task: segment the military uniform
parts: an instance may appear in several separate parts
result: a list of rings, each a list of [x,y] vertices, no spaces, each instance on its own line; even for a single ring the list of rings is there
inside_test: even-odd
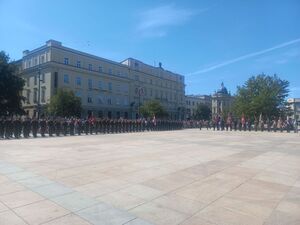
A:
[[[63,133],[63,134],[65,137],[68,133],[68,122],[66,118],[65,118],[62,123]]]
[[[4,130],[5,132],[4,123],[4,118],[0,118],[0,138],[3,138],[4,136]]]
[[[49,136],[52,137],[55,130],[54,127],[54,122],[51,117],[49,120],[48,118],[47,125],[48,123],[48,128]]]
[[[45,119],[43,118],[42,118],[39,123],[41,136],[44,137],[45,137],[46,130],[47,128],[47,124]]]
[[[39,126],[38,120],[35,118],[33,118],[31,122],[31,126],[33,137],[35,137],[36,139],[37,135]]]

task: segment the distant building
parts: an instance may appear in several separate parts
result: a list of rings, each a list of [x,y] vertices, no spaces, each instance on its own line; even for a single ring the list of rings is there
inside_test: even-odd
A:
[[[67,90],[72,90],[81,100],[83,108],[82,116],[93,115],[97,117],[120,118],[137,118],[139,115],[139,107],[146,101],[156,99],[164,106],[171,119],[183,119],[184,115],[184,99],[185,91],[184,76],[165,70],[160,63],[158,67],[151,66],[133,58],[129,58],[121,62],[116,62],[66,47],[60,42],[53,40],[48,40],[46,44],[36,49],[29,51],[27,50],[23,52],[23,57],[17,62],[19,66],[20,75],[25,81],[25,85],[23,93],[26,100],[23,106],[26,112],[31,116],[37,115],[38,107],[40,104],[43,111],[45,105],[50,102],[51,97],[61,88]]]
[[[289,103],[290,108],[292,111],[292,113],[291,118],[293,119],[300,120],[300,98],[291,98],[286,101]]]
[[[209,95],[186,95],[185,98],[185,103],[186,107],[185,111],[186,116],[185,114],[186,119],[192,119],[194,116],[196,112],[198,105],[203,104],[204,104],[210,107],[211,109],[211,96]]]
[[[222,81],[221,88],[215,92],[212,96],[212,116],[219,115],[223,115],[228,113],[231,109],[233,104],[234,98],[227,89],[224,85],[224,84]]]

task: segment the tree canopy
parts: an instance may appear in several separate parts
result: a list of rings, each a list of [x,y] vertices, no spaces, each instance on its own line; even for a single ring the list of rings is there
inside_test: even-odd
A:
[[[0,115],[8,115],[23,114],[24,112],[22,108],[22,102],[26,99],[22,96],[22,92],[25,82],[24,80],[16,75],[17,66],[12,62],[11,63],[9,57],[3,50],[0,53]]]
[[[81,105],[81,99],[75,95],[73,91],[69,91],[61,89],[59,89],[55,95],[51,97],[49,105],[47,106],[47,110],[49,114],[56,116],[65,117],[70,117],[75,116],[77,117],[81,115],[82,106]]]
[[[211,110],[209,106],[205,104],[202,103],[198,105],[195,113],[193,116],[194,119],[199,120],[209,120],[211,115]]]
[[[258,75],[250,77],[243,86],[237,86],[237,93],[234,105],[234,111],[237,116],[241,116],[243,114],[248,117],[252,118],[255,117],[257,118],[261,115],[265,117],[277,117],[286,113],[287,108],[286,105],[286,97],[288,96],[289,90],[288,91],[289,82],[285,80],[282,80],[276,75],[271,76],[263,74]]]
[[[146,102],[140,107],[140,113],[145,117],[150,117],[155,116],[157,118],[167,117],[168,115],[168,114],[164,108],[159,101],[155,100],[151,100]]]

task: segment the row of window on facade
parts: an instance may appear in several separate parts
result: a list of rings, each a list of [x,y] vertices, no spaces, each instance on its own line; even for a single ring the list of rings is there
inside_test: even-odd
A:
[[[160,85],[161,87],[165,86],[164,87],[172,88],[177,89],[175,88],[180,88],[180,85],[176,84],[172,85],[172,84],[169,80],[169,84],[167,81],[165,82],[160,81],[156,80],[156,86]],[[147,83],[148,80],[146,78],[142,79],[141,80],[139,75],[135,75],[134,78],[134,80],[143,82]],[[126,77],[128,77],[128,74],[126,73],[122,73],[119,71],[117,71],[116,75]],[[64,63],[65,65],[69,65],[69,58],[64,58]],[[96,71],[94,70],[93,70],[93,66],[92,64],[88,64],[88,70],[93,71]],[[77,61],[77,65],[76,63],[77,68],[81,68],[81,61]],[[101,66],[98,67],[98,72],[102,73],[103,71],[103,67]],[[108,74],[113,74],[113,72],[111,68],[108,69]],[[152,84],[154,84],[152,79],[149,79],[149,83]],[[182,86],[181,88],[183,88]]]
[[[166,92],[160,91],[156,90],[155,95],[155,97],[172,101],[173,99],[176,100],[177,100],[177,94],[174,94],[174,99],[172,93],[169,93],[169,94]],[[98,81],[98,89],[103,90],[107,90],[112,91],[113,89],[113,84],[110,82],[107,83],[107,87],[103,81]],[[128,85],[124,85],[116,84],[115,86],[116,92],[120,92],[128,94],[129,92],[129,87]],[[82,78],[80,77],[76,77],[75,81],[75,85],[78,86],[82,86]],[[88,79],[88,89],[92,90],[94,88],[93,81],[92,79]],[[70,84],[69,75],[65,74],[64,77],[64,83],[66,84]],[[143,88],[143,96],[147,96],[147,89],[145,88]],[[152,89],[149,89],[149,96],[152,97],[153,97],[153,93]],[[138,91],[136,90],[139,88],[136,88],[135,93],[138,97],[141,93]]]
[[[110,82],[105,83],[104,81],[98,81],[97,84],[98,86],[96,87],[93,80],[91,79],[87,79],[88,89],[92,90],[92,89],[96,88],[101,90],[105,90],[112,91],[113,89],[113,84]],[[126,84],[117,84],[116,83],[115,88],[117,92],[121,92],[127,94],[128,94],[129,90],[129,86]],[[81,87],[83,82],[81,77],[76,77],[75,80],[75,86],[77,87]],[[68,85],[69,83],[70,85],[70,79],[68,74],[64,74],[63,80],[64,78],[64,84]]]
[[[187,99],[186,104],[189,105],[195,106],[195,102],[193,101],[188,100]],[[200,103],[198,102],[196,102],[197,107]]]
[[[45,103],[46,101],[45,96],[46,98],[46,87],[41,87],[40,99],[40,103]],[[39,89],[35,88],[33,90],[33,103],[38,103],[38,96],[39,92],[38,94],[38,90]],[[31,103],[31,90],[26,90],[26,103],[29,104]]]
[[[102,66],[98,66],[97,71],[93,66],[93,64],[88,64],[87,70],[97,72],[101,73],[105,71],[104,70]],[[117,70],[116,75],[126,77],[129,75],[126,73],[121,73],[119,70],[118,72]],[[79,68],[83,68],[81,63],[82,62],[78,60],[76,64],[76,67]],[[69,58],[64,58],[64,63],[65,65],[69,65]],[[107,73],[111,75],[113,74],[113,70],[110,68],[108,68]]]
[[[90,93],[89,93],[86,100],[88,101],[86,102],[92,104],[109,105],[129,106],[129,98],[125,96],[108,96],[102,95],[94,96]],[[82,100],[82,92],[80,91],[76,91],[75,94],[76,96],[81,98]]]
[[[40,77],[40,81],[41,83],[45,83],[45,74],[43,73],[41,73]],[[36,76],[33,76],[34,80],[34,85],[38,85],[39,76],[38,75],[34,75]],[[27,77],[26,80],[26,84],[28,88],[30,85],[30,77]]]
[[[47,53],[44,53],[40,55],[34,56],[28,59],[24,60],[23,64],[23,68],[25,69],[36,66],[43,63],[47,62],[51,59],[50,58],[49,52],[45,52]]]

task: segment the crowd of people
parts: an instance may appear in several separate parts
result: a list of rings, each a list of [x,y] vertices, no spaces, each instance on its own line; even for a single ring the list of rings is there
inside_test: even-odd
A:
[[[106,134],[115,133],[136,132],[155,131],[178,130],[183,128],[183,122],[174,120],[143,119],[132,120],[126,119],[103,119],[91,117],[85,119],[75,118],[51,118],[53,117],[46,118],[42,117],[41,119],[25,117],[8,117],[6,118],[0,118],[0,139],[23,138],[35,137],[42,136],[40,137],[50,136],[48,137],[57,136],[65,136],[69,135],[71,136],[85,134],[85,135],[94,134]]]
[[[281,118],[265,119],[261,118],[252,120],[244,117],[240,118],[235,118],[228,116],[226,120],[220,116],[216,116],[210,120],[202,120],[198,121],[194,120],[186,121],[184,124],[184,128],[197,128],[201,129],[203,128],[215,130],[238,131],[255,131],[282,132],[284,131],[289,132],[293,132],[298,133],[298,121],[290,118],[285,120]]]
[[[91,117],[85,119],[75,118],[55,118],[51,117],[47,118],[43,117],[40,119],[26,117],[4,117],[0,118],[0,139],[23,138],[53,136],[69,136],[79,135],[120,133],[133,132],[158,131],[175,130],[193,128],[212,130],[231,131],[253,131],[294,132],[298,132],[298,124],[297,120],[288,119],[284,120],[281,118],[269,120],[271,119],[262,120],[262,118],[251,120],[244,117],[240,119],[229,116],[226,120],[220,116],[216,116],[210,120],[188,120],[184,121],[172,120],[161,120],[153,118],[149,119],[139,119],[135,120],[125,119],[106,119]]]

